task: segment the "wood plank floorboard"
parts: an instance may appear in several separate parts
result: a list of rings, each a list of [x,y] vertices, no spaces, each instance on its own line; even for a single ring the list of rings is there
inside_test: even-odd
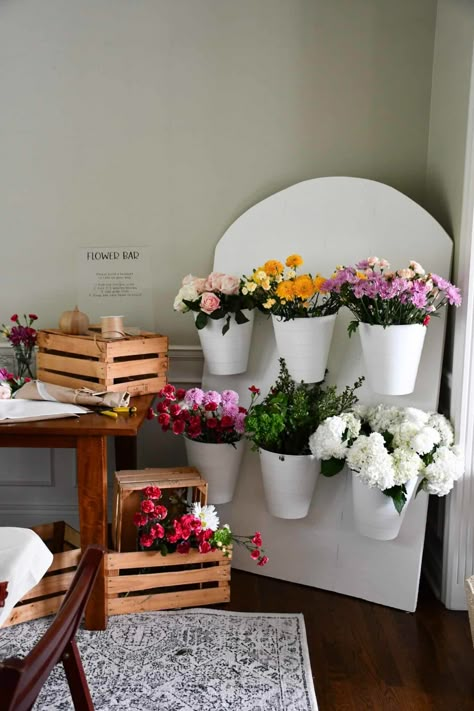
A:
[[[233,569],[231,602],[225,609],[248,612],[276,612],[303,613],[316,692],[320,711],[474,711],[474,653],[467,612],[449,611],[435,597],[427,585],[422,580],[417,611],[408,613],[342,595],[240,571]]]

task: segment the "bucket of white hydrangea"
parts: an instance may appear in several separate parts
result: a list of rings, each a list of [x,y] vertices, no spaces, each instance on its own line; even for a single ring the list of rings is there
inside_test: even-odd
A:
[[[322,460],[321,475],[332,476],[341,471],[345,463],[352,472],[352,496],[355,527],[361,535],[380,540],[392,540],[398,536],[410,501],[421,491],[440,496],[444,496],[450,492],[455,481],[464,473],[464,460],[459,447],[455,446],[453,428],[445,417],[437,413],[428,413],[415,408],[400,408],[383,405],[372,407],[359,406],[352,412],[329,418],[322,422],[310,439],[310,447],[313,454]]]

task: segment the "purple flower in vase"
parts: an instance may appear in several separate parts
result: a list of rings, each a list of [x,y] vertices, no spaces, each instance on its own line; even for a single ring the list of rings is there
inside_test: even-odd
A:
[[[192,408],[194,405],[199,406],[202,404],[204,396],[204,391],[199,388],[192,388],[187,390],[185,395],[184,400],[187,406]]]
[[[230,404],[237,405],[239,401],[239,397],[238,393],[232,390],[224,390],[222,393],[221,397],[222,399],[222,403],[225,404],[229,403]]]
[[[218,405],[220,404],[222,399],[220,394],[216,391],[209,390],[203,394],[202,404],[205,405],[212,403],[216,403]]]
[[[459,288],[451,284],[445,289],[448,301],[450,305],[459,306],[462,302],[461,293]]]

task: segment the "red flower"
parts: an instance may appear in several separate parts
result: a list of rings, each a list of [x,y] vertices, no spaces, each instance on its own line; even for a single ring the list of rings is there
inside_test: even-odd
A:
[[[34,321],[38,319],[38,316],[35,314],[30,314],[28,315],[30,320],[33,321]]]
[[[152,546],[154,540],[152,536],[145,534],[140,537],[140,543],[142,547],[146,547],[148,548]]]
[[[148,420],[150,420],[154,419],[155,415],[153,408],[150,407],[147,412],[147,416],[146,416]]]
[[[158,520],[162,520],[166,518],[168,511],[166,507],[162,505],[155,505],[154,514],[155,516]]]
[[[169,414],[165,413],[160,413],[160,414],[157,419],[158,419],[159,424],[163,427],[168,427],[170,422],[170,418]]]
[[[182,400],[185,396],[186,392],[186,390],[182,388],[178,388],[176,392],[176,397],[178,400]]]
[[[423,321],[423,325],[426,326],[430,323],[431,317],[430,315],[426,315]]]
[[[148,486],[143,489],[143,491],[144,495],[149,498],[153,499],[157,499],[161,498],[162,493],[160,488],[156,486]]]
[[[199,552],[202,553],[207,553],[211,551],[211,546],[208,541],[204,541],[199,544]]]
[[[157,404],[157,412],[162,413],[168,413],[169,411],[168,405],[166,403],[169,401],[162,401]]]
[[[153,502],[149,499],[144,499],[141,503],[141,508],[142,512],[147,513],[153,513],[155,509],[155,506]]]
[[[260,547],[262,546],[262,542],[261,533],[258,531],[257,531],[254,536],[251,540],[254,545]]]
[[[267,564],[269,559],[265,554],[258,562],[257,565],[259,566],[263,566]]]
[[[211,429],[216,429],[218,425],[218,421],[217,418],[211,417],[213,418],[209,418],[206,423],[208,428]]]
[[[260,389],[257,387],[253,385],[248,388],[250,392],[257,395],[260,393]]]
[[[183,542],[178,544],[177,547],[177,552],[182,554],[186,554],[188,553],[190,549],[190,545],[189,541],[185,541]]]
[[[172,416],[175,417],[179,416],[181,412],[181,409],[179,405],[175,403],[170,405],[169,411]]]
[[[238,410],[239,412],[239,413],[243,414],[247,414],[247,409],[245,407],[239,406]]]
[[[200,426],[194,427],[190,426],[187,432],[187,434],[190,438],[194,439],[200,436],[202,432],[200,424],[198,425]]]
[[[185,428],[185,422],[182,420],[177,420],[173,422],[172,429],[174,434],[179,435],[183,433]]]
[[[150,527],[150,534],[154,540],[155,539],[157,538],[161,539],[164,537],[165,533],[163,526],[158,523]]]
[[[12,321],[18,323],[18,314],[13,314],[10,319]]]
[[[141,527],[146,525],[148,521],[148,520],[147,516],[140,513],[140,512],[136,512],[138,513],[135,513],[133,518],[133,522],[136,527]]]
[[[257,549],[253,549],[250,554],[252,559],[255,560],[259,559],[260,555],[260,553],[259,549],[255,548]]]
[[[171,400],[175,400],[176,398],[176,390],[174,386],[169,384],[162,389],[159,393],[159,394],[162,398],[163,396],[170,399]]]
[[[206,404],[204,409],[207,411],[214,411],[218,409],[218,405],[216,402],[212,402],[212,401]]]
[[[221,427],[225,429],[226,428],[232,428],[234,424],[234,422],[233,418],[225,414],[222,418],[221,423]]]

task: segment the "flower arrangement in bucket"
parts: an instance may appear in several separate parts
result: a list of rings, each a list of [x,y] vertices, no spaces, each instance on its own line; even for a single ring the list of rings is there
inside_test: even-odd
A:
[[[18,377],[4,368],[0,368],[0,400],[9,399],[14,395],[16,391],[20,389],[25,383],[30,382],[31,378],[27,377]]]
[[[181,287],[174,301],[174,309],[182,313],[192,311],[195,316],[195,324],[198,331],[206,362],[211,373],[224,375],[245,372],[247,366],[252,332],[255,302],[250,293],[242,291],[243,282],[239,277],[218,272],[212,272],[206,278],[197,277],[190,274],[184,277]]]
[[[265,495],[269,512],[278,518],[302,518],[307,515],[319,472],[317,459],[312,455],[309,444],[310,436],[319,423],[332,415],[338,415],[354,406],[357,401],[355,390],[361,386],[363,378],[358,379],[354,385],[338,393],[336,386],[323,387],[320,383],[313,384],[295,383],[289,373],[284,359],[280,359],[279,376],[267,395],[259,402],[260,389],[251,386],[252,400],[245,422],[246,437],[252,442],[252,448],[259,452]]]
[[[254,269],[251,275],[244,278],[243,293],[252,295],[259,311],[271,315],[279,355],[285,358],[289,370],[294,380],[303,380],[309,383],[323,381],[336,317],[340,302],[338,293],[325,290],[324,285],[327,280],[319,274],[313,277],[310,273],[298,274],[298,270],[304,263],[301,255],[293,254],[286,258],[285,265],[277,260],[269,260],[261,267]]]
[[[218,550],[222,551],[224,557],[230,557],[232,544],[241,545],[248,550],[252,559],[260,566],[266,565],[269,559],[264,550],[261,533],[257,531],[251,536],[233,534],[228,523],[220,527],[218,514],[213,505],[202,505],[196,502],[188,506],[185,501],[179,500],[174,512],[162,503],[162,490],[156,486],[148,486],[142,490],[142,498],[139,511],[134,514],[134,524],[138,530],[138,546],[140,550],[159,550],[164,556],[175,551],[185,555],[192,549],[196,549],[203,554]]]
[[[232,500],[237,480],[244,449],[244,423],[247,410],[239,404],[239,394],[233,390],[215,391],[205,391],[199,388],[180,389],[168,384],[158,394],[157,408],[149,410],[149,419],[156,418],[163,431],[169,431],[184,437],[188,464],[196,467],[209,484],[209,500],[214,504],[226,503]]]
[[[427,327],[432,317],[439,315],[439,311],[447,305],[459,306],[461,302],[460,290],[444,278],[434,273],[427,273],[417,261],[411,261],[408,267],[392,271],[388,261],[374,256],[358,262],[355,266],[337,267],[335,273],[324,283],[323,288],[339,296],[341,304],[347,307],[355,318],[348,325],[349,336],[359,329],[369,385],[377,393],[399,395],[411,393],[414,389]]]
[[[354,517],[356,526],[363,535],[386,540],[395,538],[398,534],[409,502],[412,496],[423,490],[429,494],[444,496],[450,492],[455,481],[463,474],[464,466],[462,453],[454,443],[453,427],[442,414],[426,412],[415,408],[401,408],[385,405],[380,405],[373,407],[357,406],[353,412],[330,417],[323,421],[310,438],[310,448],[313,454],[321,459],[321,474],[331,477],[341,471],[345,462],[353,474],[353,493]]]
[[[32,313],[27,315],[23,314],[23,323],[21,323],[20,318],[18,314],[13,314],[9,320],[15,325],[11,326],[2,325],[2,335],[9,341],[13,348],[16,364],[16,378],[21,380],[26,377],[33,378],[32,363],[37,340],[37,331],[32,325],[39,317]]]

